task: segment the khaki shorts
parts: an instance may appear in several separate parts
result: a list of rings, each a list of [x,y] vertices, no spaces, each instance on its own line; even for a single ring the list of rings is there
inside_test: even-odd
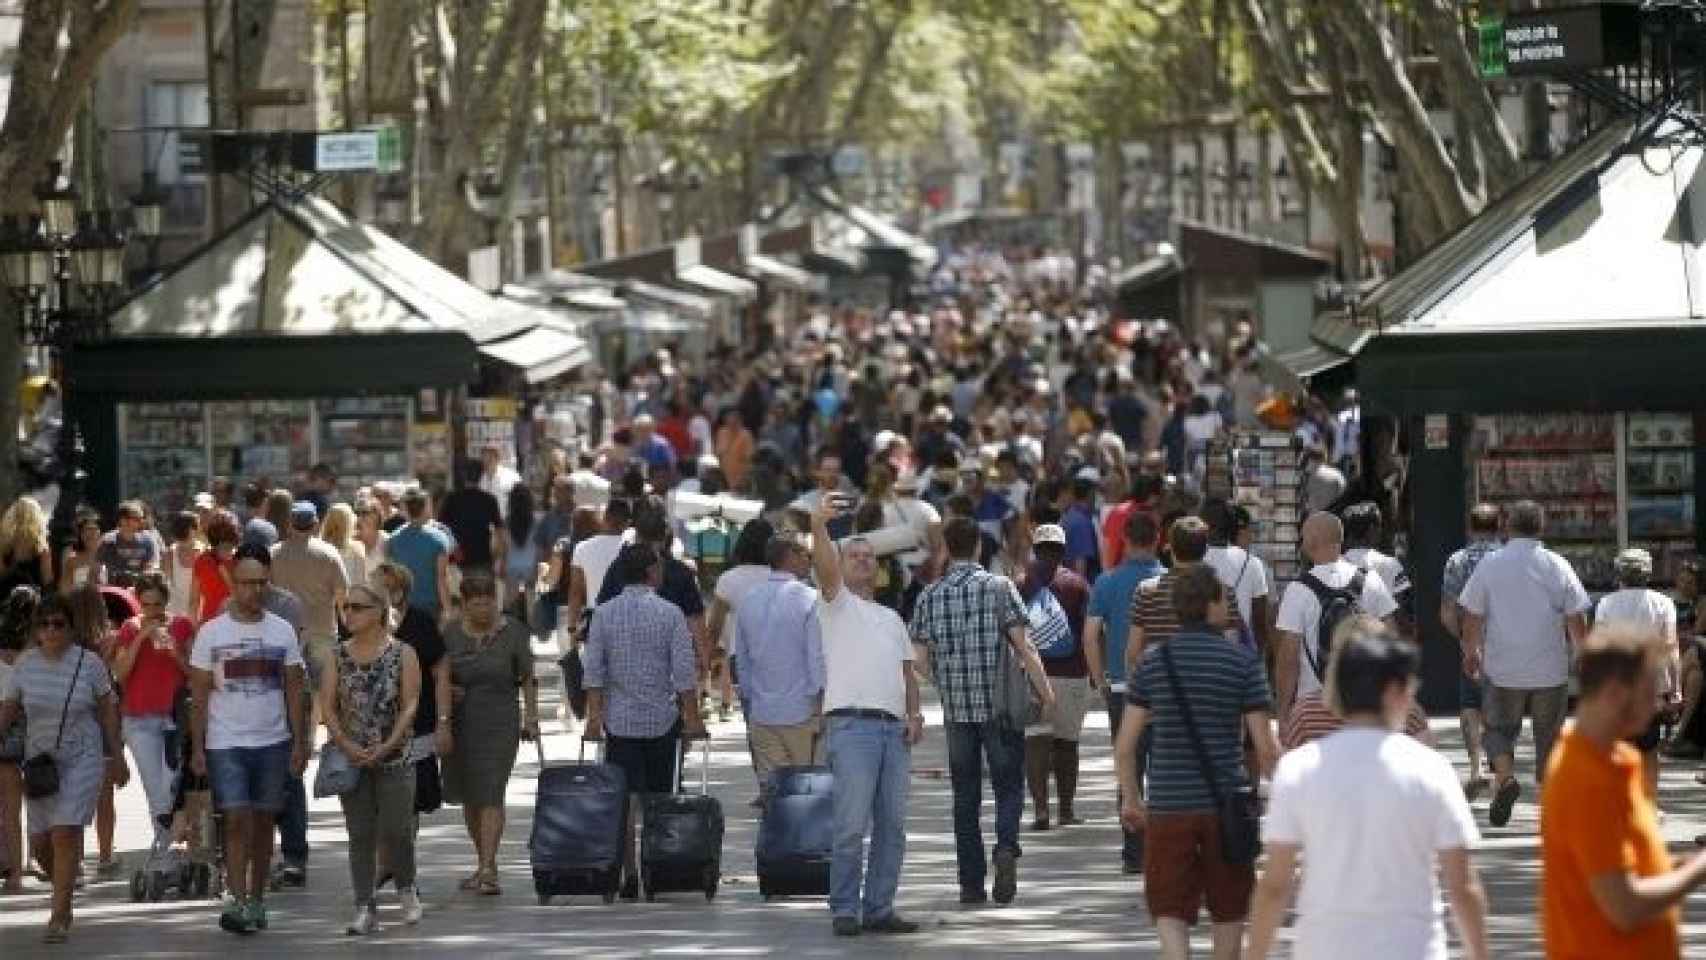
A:
[[[1055,696],[1055,706],[1052,712],[1044,718],[1044,722],[1027,726],[1025,733],[1026,737],[1049,736],[1060,740],[1075,741],[1080,739],[1084,721],[1090,705],[1091,691],[1088,678],[1049,677],[1049,682]]]
[[[815,718],[799,725],[750,725],[749,738],[755,771],[761,785],[767,785],[771,772],[780,767],[821,765],[823,761],[823,746],[819,731],[819,721]]]

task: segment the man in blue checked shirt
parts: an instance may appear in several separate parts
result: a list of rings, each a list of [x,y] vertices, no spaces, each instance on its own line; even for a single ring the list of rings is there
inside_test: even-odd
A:
[[[697,663],[691,632],[681,610],[655,593],[662,576],[661,558],[649,544],[635,544],[621,556],[625,588],[618,597],[595,608],[585,650],[585,684],[588,694],[587,740],[608,737],[606,761],[623,769],[631,793],[673,793],[680,741],[707,738],[697,707]],[[631,818],[624,848],[625,879],[622,890],[623,899],[637,899],[639,890]]]

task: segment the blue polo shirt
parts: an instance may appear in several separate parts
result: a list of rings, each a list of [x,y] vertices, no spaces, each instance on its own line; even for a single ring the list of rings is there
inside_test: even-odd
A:
[[[1065,562],[1070,565],[1081,559],[1087,560],[1084,576],[1089,580],[1094,580],[1101,574],[1100,547],[1096,522],[1090,506],[1074,502],[1065,512],[1062,518],[1062,525],[1066,537]]]
[[[1104,671],[1111,682],[1119,683],[1125,680],[1124,662],[1134,596],[1140,583],[1165,573],[1164,566],[1154,557],[1129,558],[1095,579],[1091,594],[1089,616],[1103,620],[1106,653]]]

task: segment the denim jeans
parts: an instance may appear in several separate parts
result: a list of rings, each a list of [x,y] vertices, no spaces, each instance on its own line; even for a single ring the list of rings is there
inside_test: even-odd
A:
[[[829,903],[833,916],[858,918],[861,914],[861,883],[863,879],[863,918],[874,921],[891,915],[904,857],[907,797],[910,784],[910,749],[905,741],[906,725],[903,721],[862,717],[838,716],[825,718],[828,763],[834,775],[834,836]],[[865,871],[865,836],[870,833],[869,870]]]
[[[307,869],[309,850],[307,836],[308,819],[307,810],[307,798],[303,777],[287,777],[285,784],[285,803],[277,819],[282,864],[292,867]]]
[[[1023,733],[992,722],[946,722],[959,884],[962,889],[982,889],[987,870],[980,820],[984,762],[987,758],[996,811],[996,852],[1004,848],[1020,855],[1019,830],[1025,799]]]
[[[134,759],[136,771],[144,789],[154,830],[154,842],[159,844],[170,835],[170,820],[173,810],[180,757],[175,749],[172,756],[167,756],[167,741],[178,742],[175,736],[168,737],[168,732],[176,730],[169,715],[124,716],[122,723],[123,738]],[[167,825],[161,825],[162,816]]]

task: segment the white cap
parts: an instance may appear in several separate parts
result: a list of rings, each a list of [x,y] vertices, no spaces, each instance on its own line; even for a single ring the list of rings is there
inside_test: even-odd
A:
[[[1062,546],[1066,545],[1066,535],[1062,526],[1055,524],[1044,524],[1036,527],[1033,533],[1033,544],[1057,544]]]

